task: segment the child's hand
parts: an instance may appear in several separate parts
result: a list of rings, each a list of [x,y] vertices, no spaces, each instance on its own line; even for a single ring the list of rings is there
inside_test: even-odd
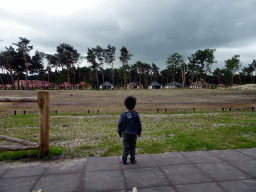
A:
[[[140,137],[140,134],[137,134],[138,137]]]

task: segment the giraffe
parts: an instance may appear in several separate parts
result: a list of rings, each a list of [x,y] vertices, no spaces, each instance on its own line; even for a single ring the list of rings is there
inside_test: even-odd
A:
[[[202,82],[205,86],[207,89],[212,87],[210,86],[212,85],[208,85],[205,80],[200,78],[200,82],[201,80]]]
[[[127,89],[133,89],[134,88],[134,84],[133,86],[131,83],[127,85]]]
[[[195,83],[193,83],[189,78],[190,83],[192,84],[192,88],[195,88]]]
[[[202,88],[202,81],[198,81],[198,88]]]
[[[143,89],[143,85],[138,82],[135,83],[138,85],[139,85],[140,89]]]

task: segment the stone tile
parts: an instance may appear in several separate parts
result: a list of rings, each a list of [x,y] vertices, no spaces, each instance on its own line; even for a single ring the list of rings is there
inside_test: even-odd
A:
[[[0,179],[1,177],[1,176],[3,173],[9,169],[9,165],[5,163],[2,163],[1,161],[0,166]]]
[[[151,156],[156,163],[157,164],[160,166],[179,165],[182,165],[191,164],[188,160],[183,157],[180,153],[174,152],[171,153],[167,152],[168,153],[156,154],[151,154]]]
[[[39,165],[35,166],[31,166],[21,167],[11,168],[4,173],[3,174],[1,177],[1,178],[18,177],[27,176],[38,175],[42,175],[46,169],[48,165]]]
[[[239,151],[233,150],[214,150],[209,152],[213,154],[216,156],[221,159],[225,161],[240,161],[253,160],[252,158],[248,157],[248,156],[238,152]]]
[[[227,163],[223,162],[224,163],[218,163],[200,164],[196,164],[197,167],[201,170],[207,175],[215,181],[220,181],[233,180],[244,179],[253,178],[250,176],[240,171],[236,168],[232,166]]]
[[[11,192],[30,192],[33,187],[37,181],[40,176],[29,176],[31,177],[27,177],[11,178],[1,179],[0,182],[0,191]]]
[[[174,187],[168,186],[163,186],[161,187],[157,187],[147,188],[143,188],[137,190],[140,192],[174,192],[176,191],[172,188]]]
[[[225,192],[224,190],[219,187],[216,183],[203,183],[199,184],[195,184],[183,185],[178,185],[174,187],[180,192],[207,192],[205,191],[210,192]]]
[[[172,185],[184,184],[201,183],[205,183],[213,181],[207,177],[204,173],[194,166],[192,165],[180,165],[178,166],[169,166],[161,167],[161,168],[165,173],[165,174],[168,178],[171,181]]]
[[[210,163],[219,162],[223,162],[223,161],[215,156],[209,152],[207,151],[194,151],[192,152],[181,152],[181,156],[182,155],[187,159],[193,163],[195,164],[200,163]]]
[[[228,162],[237,168],[256,178],[256,160],[252,161],[244,161]]]
[[[220,185],[228,192],[239,192],[237,191],[246,192],[255,192],[256,190],[256,180],[254,179],[252,180],[240,180],[234,181],[218,182],[219,186]]]
[[[110,171],[106,171],[88,172],[86,173],[84,179],[83,177],[83,182],[82,191],[110,191],[126,189],[125,182],[121,170],[114,170]]]
[[[5,163],[11,168],[26,167],[31,167],[38,166],[38,167],[42,166],[46,167],[50,165],[50,163],[46,162],[41,162],[37,160],[36,160],[33,162],[24,162],[20,160],[17,160],[17,161]]]
[[[107,157],[91,157],[87,158],[87,159],[86,168],[85,166],[86,171],[95,171],[110,170],[121,169],[121,166],[117,156],[111,156]]]
[[[40,189],[41,189],[45,192],[55,192],[74,191],[78,191],[80,182],[81,181],[82,173],[77,173],[75,174],[68,174],[50,175],[43,175],[39,180],[32,190],[33,191],[37,191]]]
[[[135,169],[123,170],[125,180],[126,180],[127,187],[128,189],[132,189],[134,187],[140,188],[145,187],[150,187],[159,186],[170,185],[170,183],[159,168],[157,167],[153,167],[155,168],[145,168]]]
[[[256,148],[248,148],[244,149],[236,149],[236,151],[240,152],[249,156],[255,159],[256,159]]]
[[[80,160],[74,160],[60,163],[56,164],[50,164],[47,168],[45,173],[43,174],[56,174],[69,173],[73,173],[82,172],[86,170],[83,170],[83,167],[86,162],[86,160],[82,159],[78,159]]]
[[[136,155],[136,162],[135,164],[131,164],[129,157],[127,160],[127,164],[123,165],[124,164],[120,164],[122,169],[126,169],[139,168],[154,167],[157,166],[157,165],[151,157],[150,155]],[[119,156],[119,162],[122,158],[122,156]]]

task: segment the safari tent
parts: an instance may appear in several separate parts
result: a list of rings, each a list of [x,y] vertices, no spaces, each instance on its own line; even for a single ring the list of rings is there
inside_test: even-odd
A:
[[[155,82],[151,83],[148,87],[148,89],[162,89],[162,85],[157,82]]]
[[[100,89],[114,89],[114,88],[113,84],[112,84],[107,81],[106,82],[100,85]]]
[[[168,88],[166,89],[171,88],[172,89],[177,88],[181,88],[183,85],[181,83],[174,81],[171,82],[167,84],[166,84],[165,88]]]

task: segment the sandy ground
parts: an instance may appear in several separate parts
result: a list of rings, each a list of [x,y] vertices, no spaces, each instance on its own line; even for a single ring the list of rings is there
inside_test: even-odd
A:
[[[256,107],[256,89],[238,89],[234,90],[216,89],[176,89],[174,90],[49,90],[50,96],[50,103],[51,113],[54,113],[56,109],[58,113],[67,112],[88,113],[88,109],[92,113],[97,113],[98,109],[100,113],[115,112],[121,112],[126,110],[123,103],[125,97],[131,95],[137,97],[137,103],[135,110],[139,112],[156,112],[158,108],[160,112],[164,112],[166,108],[169,111],[174,111],[193,110],[194,107],[197,110],[219,110],[223,108],[229,108]],[[36,103],[0,103],[0,116],[3,116],[7,114],[14,114],[14,110],[16,110],[18,114],[23,114],[24,109],[28,113],[38,113],[38,107]],[[14,90],[0,90],[0,97],[36,97],[36,91]]]

